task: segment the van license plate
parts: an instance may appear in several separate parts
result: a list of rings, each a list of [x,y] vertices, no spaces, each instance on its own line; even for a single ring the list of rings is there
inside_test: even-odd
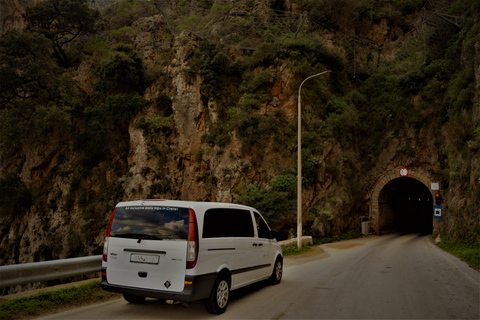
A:
[[[135,263],[155,264],[158,264],[159,262],[159,256],[157,255],[152,255],[138,254],[132,253],[130,256],[130,262]]]

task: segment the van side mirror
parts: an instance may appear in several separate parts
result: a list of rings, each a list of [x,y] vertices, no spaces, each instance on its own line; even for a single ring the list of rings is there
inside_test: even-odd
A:
[[[278,231],[272,230],[270,232],[270,239],[276,239],[278,236]]]

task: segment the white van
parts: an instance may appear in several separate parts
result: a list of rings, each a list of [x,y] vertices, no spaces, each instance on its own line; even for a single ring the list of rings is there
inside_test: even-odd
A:
[[[142,303],[146,297],[187,302],[206,299],[205,306],[210,313],[219,314],[225,312],[228,304],[230,291],[266,279],[273,284],[277,284],[281,281],[283,270],[283,260],[282,251],[275,238],[277,234],[270,229],[257,209],[246,206],[224,203],[159,200],[139,200],[117,204],[109,223],[104,246],[102,269],[102,289],[122,293],[129,303]]]

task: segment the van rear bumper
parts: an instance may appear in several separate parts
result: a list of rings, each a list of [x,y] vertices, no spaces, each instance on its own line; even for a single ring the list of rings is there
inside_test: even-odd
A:
[[[217,275],[216,273],[197,276],[185,276],[185,282],[191,282],[191,284],[186,283],[182,292],[171,292],[160,290],[145,289],[111,284],[107,281],[103,271],[102,273],[102,281],[101,286],[103,290],[129,295],[149,297],[165,300],[172,300],[186,302],[190,302],[208,298],[210,294]]]

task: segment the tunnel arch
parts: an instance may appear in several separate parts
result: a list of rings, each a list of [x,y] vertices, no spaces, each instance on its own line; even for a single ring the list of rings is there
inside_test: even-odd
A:
[[[370,202],[370,229],[377,234],[387,233],[393,231],[407,232],[432,233],[436,233],[436,225],[433,221],[434,190],[431,190],[432,180],[429,174],[417,168],[399,168],[389,170],[382,175],[377,181],[371,191]]]

